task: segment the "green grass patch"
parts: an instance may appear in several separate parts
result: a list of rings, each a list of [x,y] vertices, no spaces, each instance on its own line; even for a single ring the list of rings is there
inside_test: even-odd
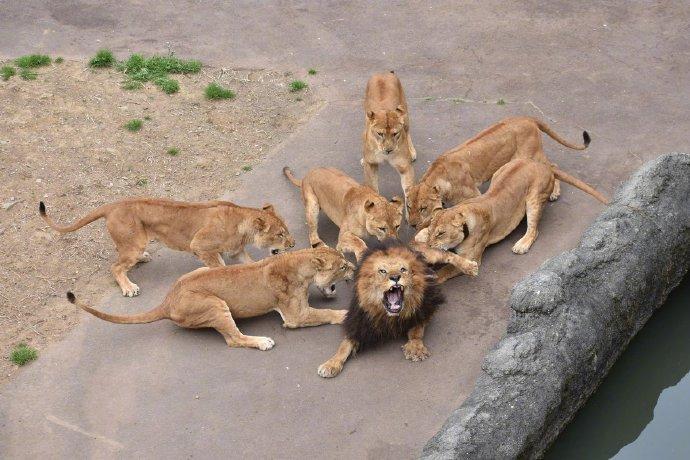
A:
[[[125,124],[124,127],[131,132],[136,132],[140,131],[143,125],[143,121],[139,119],[132,119]]]
[[[44,66],[51,64],[51,58],[46,55],[33,54],[19,57],[15,61],[16,65],[21,68],[32,68]]]
[[[246,165],[242,167],[242,170],[246,172],[248,172],[252,170],[252,166],[250,165]]]
[[[316,75],[318,73],[316,69],[312,68],[311,68],[308,70],[308,74],[314,76],[312,75]]]
[[[4,82],[10,79],[11,77],[16,75],[16,70],[14,67],[8,66],[3,66],[0,70],[0,76]]]
[[[290,90],[291,92],[295,92],[300,91],[308,87],[307,83],[303,81],[299,80],[293,80],[289,85]]]
[[[129,79],[131,80],[126,80],[121,83],[121,88],[125,90],[135,90],[140,89],[143,87],[143,83],[139,81],[133,80]]]
[[[178,92],[180,87],[178,81],[167,77],[159,77],[154,80],[154,84],[157,86],[167,94],[173,94]]]
[[[148,179],[145,177],[141,177],[137,179],[136,184],[139,187],[144,187],[148,185]]]
[[[506,101],[504,99],[500,98],[496,103],[496,104],[501,106],[506,105]]]
[[[22,68],[19,75],[23,80],[36,80],[38,74],[34,71],[33,71],[28,68]]]
[[[38,358],[38,354],[37,350],[23,343],[19,343],[13,350],[10,355],[10,360],[15,364],[22,366]]]
[[[166,151],[167,155],[171,156],[175,156],[179,155],[180,152],[179,149],[175,148],[171,148]]]
[[[225,88],[215,82],[208,85],[205,89],[205,94],[206,98],[211,100],[228,99],[232,99],[235,97],[235,93],[230,89]]]
[[[59,64],[63,63],[64,62],[64,58],[59,56],[60,57],[57,57],[54,61],[54,63]]]
[[[116,60],[114,55],[111,50],[107,49],[100,49],[96,54],[89,62],[89,66],[93,68],[107,68],[111,67],[116,64]]]

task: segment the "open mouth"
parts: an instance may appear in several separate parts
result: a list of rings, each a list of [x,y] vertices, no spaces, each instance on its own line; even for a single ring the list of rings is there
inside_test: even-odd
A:
[[[396,284],[384,293],[383,297],[383,301],[384,307],[387,312],[390,316],[395,316],[399,314],[403,307],[403,299],[404,287],[400,285]]]
[[[335,284],[331,284],[331,285],[325,288],[320,288],[321,291],[323,295],[327,298],[332,298],[336,296],[336,286]]]

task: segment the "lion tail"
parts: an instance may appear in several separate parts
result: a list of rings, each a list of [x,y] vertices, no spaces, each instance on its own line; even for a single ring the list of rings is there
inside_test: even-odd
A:
[[[110,207],[110,205],[101,206],[93,210],[85,216],[72,224],[65,226],[61,226],[55,223],[47,214],[45,205],[42,200],[39,204],[39,213],[43,219],[50,227],[59,232],[64,234],[65,233],[72,232],[84,226],[89,224],[98,219],[105,217]]]
[[[126,316],[108,314],[100,311],[78,300],[72,292],[67,292],[67,297],[68,301],[86,311],[99,318],[113,323],[124,324],[135,324],[148,323],[167,318],[162,306],[162,304],[149,311],[144,313]]]
[[[297,179],[293,174],[291,170],[288,166],[284,166],[283,171],[284,175],[296,186],[300,188],[301,188],[302,184],[302,180]]]
[[[541,120],[535,119],[535,121],[538,126],[540,130],[559,143],[569,148],[577,150],[583,150],[587,148],[591,141],[591,137],[587,131],[583,131],[583,144],[573,144],[569,142],[564,139],[553,130],[545,123]]]
[[[572,176],[557,168],[553,168],[553,171],[556,178],[562,181],[574,186],[583,191],[591,195],[601,202],[605,204],[609,204],[610,202],[606,197],[591,186],[583,181],[573,176]]]

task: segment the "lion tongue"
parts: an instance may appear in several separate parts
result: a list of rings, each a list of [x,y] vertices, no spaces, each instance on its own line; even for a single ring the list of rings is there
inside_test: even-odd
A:
[[[400,308],[402,301],[402,293],[401,289],[397,288],[393,288],[386,292],[386,298],[389,304],[392,309],[396,309]]]

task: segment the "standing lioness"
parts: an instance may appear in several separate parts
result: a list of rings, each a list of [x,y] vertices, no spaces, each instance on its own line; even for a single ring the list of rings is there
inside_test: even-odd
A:
[[[192,252],[210,267],[225,265],[221,253],[226,252],[233,257],[239,256],[243,262],[251,262],[244,246],[253,244],[260,248],[270,248],[272,255],[293,247],[295,243],[282,219],[276,214],[272,205],[268,204],[261,209],[241,207],[230,202],[218,201],[194,203],[160,199],[127,199],[98,207],[76,222],[67,226],[59,226],[48,216],[43,201],[39,205],[39,212],[50,227],[61,233],[72,232],[100,218],[106,218],[106,227],[118,251],[118,261],[112,265],[111,270],[124,296],[132,297],[139,294],[139,287],[128,279],[127,272],[138,262],[147,262],[151,256],[145,251],[147,243],[154,238],[172,249]]]
[[[283,172],[292,183],[301,189],[309,232],[309,241],[313,248],[324,244],[317,232],[319,210],[322,209],[325,213],[340,229],[337,248],[344,252],[353,252],[358,260],[367,248],[363,240],[369,234],[380,240],[387,238],[396,238],[402,219],[403,205],[402,198],[394,197],[389,201],[368,187],[361,185],[341,171],[334,168],[317,168],[310,170],[302,180],[295,178],[288,166],[284,167]]]
[[[293,328],[326,324],[341,324],[348,310],[317,309],[310,307],[308,301],[308,288],[311,283],[323,289],[341,280],[352,279],[355,267],[332,248],[316,248],[290,252],[249,264],[210,268],[200,268],[179,278],[170,290],[160,305],[145,313],[125,316],[105,313],[77,300],[71,292],[66,293],[68,300],[90,313],[106,321],[123,324],[147,323],[164,319],[170,319],[179,326],[187,328],[214,328],[223,336],[230,347],[248,347],[267,350],[273,347],[274,341],[268,337],[246,336],[237,328],[234,319],[254,317],[274,311],[278,312],[284,321],[284,327]]]
[[[570,143],[563,139],[542,121],[528,117],[516,117],[503,120],[484,130],[471,139],[444,153],[436,159],[422,177],[419,183],[411,187],[406,193],[408,222],[419,230],[428,226],[432,215],[445,207],[449,207],[480,194],[478,186],[490,179],[499,168],[513,159],[524,158],[551,164],[543,151],[541,132],[545,133],[561,144],[571,149],[582,150],[588,146],[590,138],[587,132],[583,132],[584,143],[580,145]],[[549,199],[553,201],[560,195],[560,181],[556,180]]]
[[[364,183],[378,192],[378,168],[381,163],[387,162],[397,170],[401,177],[402,190],[405,191],[414,184],[414,170],[412,164],[416,159],[416,152],[410,136],[410,124],[407,104],[401,83],[392,70],[389,74],[374,74],[367,83],[364,105],[365,115],[365,127],[363,135],[364,146],[362,163],[364,171]]]

